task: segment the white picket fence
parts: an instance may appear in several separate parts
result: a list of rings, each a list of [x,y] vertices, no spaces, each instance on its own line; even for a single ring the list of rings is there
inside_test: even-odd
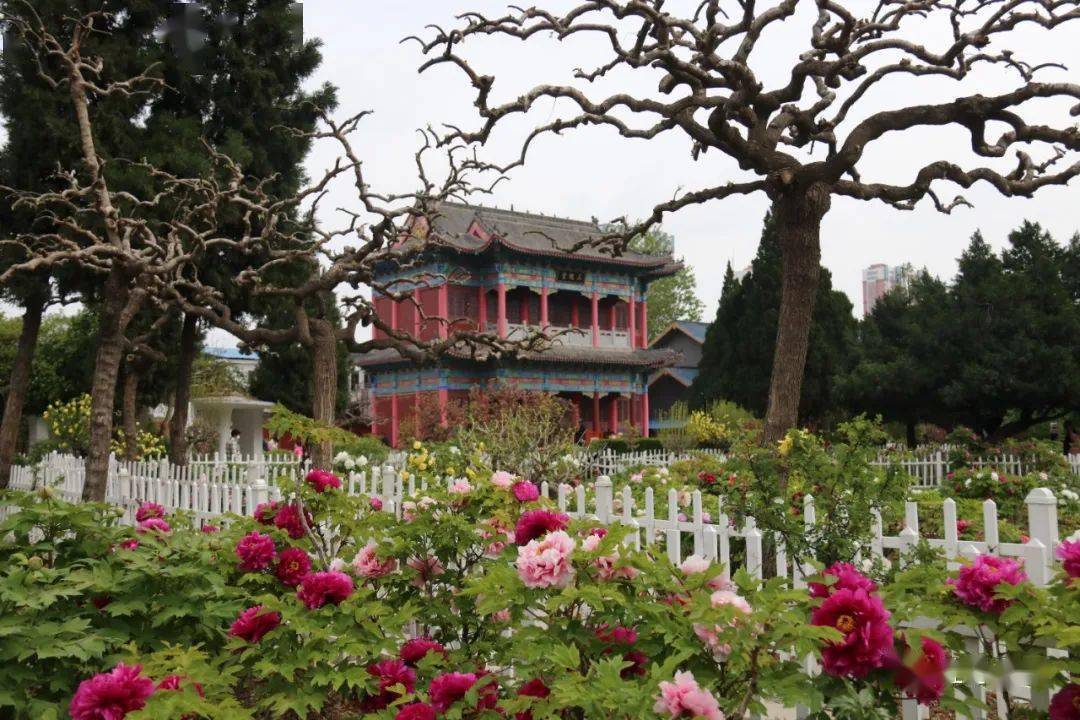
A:
[[[613,475],[638,467],[653,466],[667,466],[675,462],[703,455],[722,459],[726,457],[722,451],[714,449],[698,449],[676,452],[661,449],[620,453],[609,449],[588,455],[588,464],[594,476]],[[871,464],[881,467],[896,465],[915,478],[917,487],[932,488],[940,487],[951,470],[947,452],[939,450],[926,454],[909,456],[880,453]],[[994,469],[1012,475],[1023,475],[1028,471],[1026,459],[1012,453],[973,459],[970,463],[972,467]],[[1074,475],[1080,476],[1080,454],[1075,453],[1064,456]]]
[[[754,577],[773,575],[788,578],[796,588],[805,586],[804,576],[812,571],[804,558],[789,558],[782,538],[761,530],[752,516],[745,519],[742,527],[734,527],[721,500],[710,508],[700,490],[687,497],[672,489],[659,497],[648,487],[639,506],[630,486],[616,488],[606,475],[587,485],[541,485],[541,493],[569,516],[630,528],[626,541],[629,546],[662,549],[672,563],[680,563],[689,552],[719,563],[728,577],[737,560]],[[134,525],[134,512],[142,501],[158,502],[170,512],[183,511],[193,515],[201,522],[226,520],[227,514],[250,515],[259,503],[282,498],[279,488],[267,481],[267,474],[252,470],[243,476],[204,474],[175,475],[158,463],[113,463],[107,487],[107,500],[125,510],[121,522]],[[951,498],[941,503],[944,538],[924,538],[928,544],[941,549],[953,568],[962,560],[984,553],[1021,558],[1033,584],[1048,585],[1055,570],[1054,551],[1059,543],[1057,501],[1051,491],[1038,487],[1025,498],[1028,512],[1027,543],[1000,542],[996,504],[989,500],[983,504],[984,538],[976,542],[958,538],[956,504]],[[429,485],[388,465],[349,475],[343,484],[346,492],[380,498],[384,511],[401,515],[404,502],[419,502]],[[29,490],[49,485],[70,501],[80,501],[84,476],[81,459],[56,455],[35,469],[15,467],[12,488]],[[907,502],[903,529],[896,535],[885,535],[881,515],[875,512],[872,537],[861,558],[866,562],[876,558],[905,564],[908,552],[921,541],[918,503]],[[1014,696],[1030,699],[1034,706],[1045,709],[1049,693],[1030,689],[1024,676],[984,681],[992,691],[1005,681]],[[807,528],[817,523],[814,498],[804,497],[803,519]],[[923,710],[913,702],[904,702],[904,720],[917,720]],[[982,681],[972,681],[969,691],[981,696],[987,691]],[[766,568],[765,547],[772,545],[772,569]],[[795,717],[805,717],[805,709],[794,709]]]

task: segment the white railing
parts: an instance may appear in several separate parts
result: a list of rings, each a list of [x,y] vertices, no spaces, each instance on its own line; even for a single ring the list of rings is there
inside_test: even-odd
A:
[[[660,449],[619,453],[609,449],[595,453],[590,453],[587,458],[594,476],[618,474],[636,467],[669,465],[674,462],[704,455],[725,459],[723,451],[712,449],[695,449],[677,452]],[[934,488],[941,486],[951,469],[947,453],[942,451],[936,451],[928,455],[911,457],[900,455],[893,456],[883,451],[871,464],[880,467],[896,465],[915,478],[917,487]],[[998,455],[973,459],[969,464],[976,468],[991,468],[1012,475],[1023,475],[1029,471],[1028,463],[1024,456],[1011,454]],[[1080,454],[1073,454],[1063,456],[1074,474],[1080,476]]]

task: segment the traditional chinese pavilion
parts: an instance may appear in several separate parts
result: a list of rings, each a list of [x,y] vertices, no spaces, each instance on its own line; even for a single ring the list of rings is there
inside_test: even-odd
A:
[[[378,283],[395,294],[408,293],[415,300],[398,300],[376,293],[373,302],[382,321],[427,340],[445,336],[457,328],[483,330],[511,340],[539,327],[553,332],[570,328],[543,351],[521,353],[513,359],[466,349],[448,354],[436,366],[420,367],[390,348],[361,355],[356,362],[365,368],[373,401],[376,431],[397,446],[401,424],[416,413],[423,398],[436,399],[442,408],[478,385],[501,383],[527,390],[554,393],[574,403],[589,436],[604,436],[633,426],[647,435],[649,414],[647,384],[650,372],[675,363],[676,352],[648,348],[646,291],[650,281],[676,272],[681,266],[670,258],[629,252],[614,257],[588,245],[588,241],[603,234],[597,223],[453,203],[444,203],[430,223],[418,220],[411,233],[427,241],[421,259],[411,259],[406,268],[388,264],[379,271]],[[451,318],[451,326],[432,318]]]

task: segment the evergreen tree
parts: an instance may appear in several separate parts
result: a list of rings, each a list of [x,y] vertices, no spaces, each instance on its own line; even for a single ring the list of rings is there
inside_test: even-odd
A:
[[[760,416],[765,414],[775,347],[781,294],[781,252],[771,213],[765,219],[761,241],[749,273],[737,282],[729,264],[715,319],[707,331],[699,373],[691,389],[692,405],[701,406],[718,399],[730,400]],[[849,368],[856,327],[851,304],[844,293],[832,290],[830,273],[823,269],[813,317],[807,366],[800,405],[800,418],[804,421],[821,421],[836,408],[835,377]]]

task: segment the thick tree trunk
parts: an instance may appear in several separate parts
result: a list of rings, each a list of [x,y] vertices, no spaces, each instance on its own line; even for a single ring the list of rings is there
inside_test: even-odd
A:
[[[321,321],[311,321],[311,333],[313,341],[312,354],[313,369],[312,376],[312,391],[313,402],[312,415],[314,419],[332,425],[335,420],[335,405],[337,390],[337,337],[331,324]],[[332,461],[332,446],[330,442],[324,442],[311,447],[313,466],[329,469]]]
[[[115,269],[110,272],[104,288],[93,380],[91,390],[91,406],[89,450],[86,462],[86,478],[82,498],[86,501],[104,501],[107,487],[110,449],[113,429],[113,413],[117,381],[124,350],[125,311],[131,292],[127,279],[122,271]]]
[[[198,317],[192,314],[185,314],[181,333],[173,414],[170,426],[170,460],[175,465],[187,465],[187,436],[188,408],[190,401],[194,362],[196,358],[198,346]]]
[[[129,460],[138,460],[138,393],[141,376],[141,370],[132,363],[125,368],[122,390],[122,423],[124,435],[124,449],[125,457]]]
[[[917,445],[916,421],[912,420],[908,420],[906,423],[906,436],[907,444],[909,449],[914,449]]]
[[[821,221],[830,204],[830,196],[824,186],[814,186],[775,197],[772,209],[782,252],[782,287],[777,334],[763,438],[763,442],[774,442],[783,438],[787,431],[798,424],[798,411],[808,348],[811,323],[820,275],[820,231]]]
[[[22,326],[14,360],[0,431],[0,488],[7,488],[21,425],[22,413],[29,387],[31,367],[37,344],[45,306],[45,297],[33,297],[27,300],[22,321]]]

